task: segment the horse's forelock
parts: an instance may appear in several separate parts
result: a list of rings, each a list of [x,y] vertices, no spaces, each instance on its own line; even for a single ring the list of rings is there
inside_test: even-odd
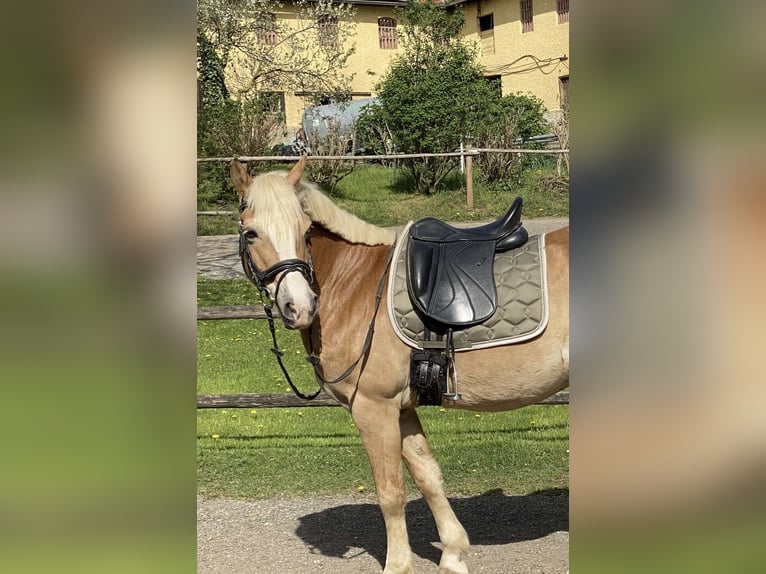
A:
[[[296,223],[302,220],[303,211],[294,189],[285,178],[288,172],[269,172],[253,179],[245,199],[248,208],[252,209],[261,225],[269,230],[273,243],[278,244],[295,239]]]

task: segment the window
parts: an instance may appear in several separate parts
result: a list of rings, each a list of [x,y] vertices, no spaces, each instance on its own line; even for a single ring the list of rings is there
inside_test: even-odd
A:
[[[489,15],[480,16],[478,20],[479,26],[479,32],[485,32],[493,30],[494,26],[493,14],[487,14]]]
[[[257,97],[264,111],[277,114],[284,114],[285,108],[285,103],[284,92],[276,92],[262,91],[257,93]]]
[[[557,6],[558,24],[569,23],[569,0],[557,0]]]
[[[559,89],[560,105],[562,109],[568,109],[568,90],[569,76],[567,75],[559,78]]]
[[[397,41],[397,31],[396,29],[397,23],[395,19],[385,17],[387,18],[378,18],[379,45],[381,49],[397,49],[398,46]]]
[[[317,25],[320,45],[327,47],[337,47],[339,34],[337,17],[333,15],[319,15],[317,18]]]
[[[498,95],[502,97],[502,86],[501,75],[493,75],[489,76],[485,76],[485,80],[496,88]]]
[[[346,94],[331,94],[316,92],[310,94],[310,101],[313,106],[319,106],[333,104],[340,104],[350,102],[352,101],[351,97]]]
[[[533,0],[520,0],[520,7],[522,28],[522,32],[525,33],[533,31],[533,19],[532,10]]]
[[[276,14],[263,12],[258,14],[255,26],[256,37],[259,44],[270,45],[274,45],[277,43],[276,22]]]

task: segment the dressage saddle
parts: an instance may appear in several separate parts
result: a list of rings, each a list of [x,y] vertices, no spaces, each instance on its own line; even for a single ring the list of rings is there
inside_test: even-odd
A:
[[[457,228],[435,218],[427,218],[417,221],[410,227],[407,257],[407,285],[409,294],[414,306],[428,323],[431,331],[445,333],[470,327],[482,323],[493,314],[497,306],[497,297],[493,271],[495,253],[509,250],[525,244],[529,234],[521,224],[522,198],[517,197],[506,214],[496,221],[480,226],[469,228]]]

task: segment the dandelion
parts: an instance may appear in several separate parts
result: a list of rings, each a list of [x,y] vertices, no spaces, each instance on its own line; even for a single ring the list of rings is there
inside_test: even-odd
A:
[[[254,409],[250,411],[251,412],[249,413],[254,415],[258,412],[256,411],[258,410]]]
[[[442,407],[442,408],[439,409],[439,412],[446,412],[446,409]]]
[[[477,418],[481,418],[481,414],[478,414],[478,413],[474,415],[476,419]]]
[[[216,439],[220,438],[220,435],[218,434],[211,434],[211,438]]]
[[[359,485],[357,488],[358,492],[364,492],[365,490],[365,486],[363,485]]]

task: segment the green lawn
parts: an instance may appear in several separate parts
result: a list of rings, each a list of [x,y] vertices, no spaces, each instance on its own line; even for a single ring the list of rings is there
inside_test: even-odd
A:
[[[569,215],[569,192],[551,185],[552,163],[542,161],[539,168],[526,170],[520,180],[503,182],[487,186],[476,182],[474,186],[474,209],[468,209],[462,176],[457,172],[449,178],[445,189],[429,196],[410,193],[401,169],[387,168],[377,165],[360,165],[349,175],[340,181],[336,190],[328,193],[338,205],[371,223],[384,226],[400,225],[429,215],[452,221],[479,221],[498,217],[506,211],[516,196],[521,196],[524,201],[524,217],[529,218]],[[199,215],[197,219],[199,235],[236,234],[237,215],[211,216]],[[198,210],[237,210],[236,194],[231,191],[229,204],[198,202]]]
[[[272,409],[206,409],[197,411],[198,494],[209,497],[257,498],[374,491],[369,466],[356,429],[348,413],[342,408],[306,408]],[[568,406],[534,406],[505,413],[475,413],[427,406],[418,410],[444,475],[449,494],[479,494],[495,488],[515,494],[568,486]],[[228,320],[224,321],[198,321],[198,393],[286,392],[287,386],[269,349],[271,344],[266,323],[261,320]],[[245,281],[217,281],[201,278],[197,281],[199,306],[257,303],[255,289]],[[279,341],[296,384],[306,393],[317,388],[296,332],[278,328]]]

